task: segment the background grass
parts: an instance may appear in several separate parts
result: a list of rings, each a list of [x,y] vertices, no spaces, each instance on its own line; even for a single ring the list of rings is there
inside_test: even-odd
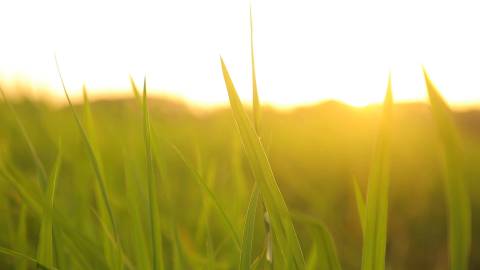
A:
[[[242,240],[249,202],[255,201],[254,178],[230,109],[202,112],[173,101],[151,98],[148,102],[151,143],[152,163],[147,162],[144,122],[146,114],[133,94],[131,99],[95,101],[86,110],[82,103],[73,105],[98,160],[118,234],[118,242],[113,233],[96,172],[92,167],[92,155],[69,107],[56,107],[44,102],[26,99],[10,100],[15,114],[3,100],[0,104],[0,233],[0,269],[34,269],[37,262],[46,267],[50,265],[48,235],[43,228],[49,225],[45,201],[53,197],[52,224],[52,249],[54,266],[60,269],[149,269],[153,259],[148,206],[149,178],[155,179],[155,191],[158,196],[158,209],[164,269],[235,269],[240,265],[241,253],[233,232]],[[352,184],[352,174],[358,178],[358,191],[367,194],[367,184],[382,112],[381,105],[358,109],[332,102],[301,108],[286,112],[263,108],[261,112],[262,145],[269,145],[264,150],[283,198],[291,213],[298,213],[309,218],[291,218],[308,268],[321,256],[334,250],[343,269],[359,269],[361,264],[362,234],[355,193]],[[391,165],[386,253],[385,265],[395,269],[448,269],[449,239],[446,201],[444,196],[443,145],[438,142],[436,125],[429,106],[424,104],[399,104],[392,109]],[[464,181],[471,198],[472,228],[470,257],[467,262],[471,270],[480,268],[479,237],[475,229],[479,227],[480,185],[474,180],[480,178],[480,111],[450,112],[458,133],[458,147],[462,148]],[[267,247],[262,193],[259,199],[253,222],[254,232],[250,258],[256,268],[267,269],[271,266],[265,257]],[[54,193],[47,192],[55,167],[61,137],[62,154]],[[322,240],[335,244],[335,248],[320,252]],[[148,177],[148,166],[153,170],[152,175]],[[45,174],[38,165],[43,163]],[[323,233],[326,227],[331,235]],[[40,244],[44,251],[38,254]]]

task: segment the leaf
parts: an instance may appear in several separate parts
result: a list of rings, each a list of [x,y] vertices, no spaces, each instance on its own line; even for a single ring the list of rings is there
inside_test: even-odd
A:
[[[447,104],[440,95],[436,87],[430,79],[425,69],[423,69],[427,89],[431,106],[434,121],[435,121],[438,135],[442,144],[442,151],[444,164],[445,176],[444,186],[447,201],[448,215],[449,249],[449,257],[450,269],[461,270],[469,269],[469,260],[471,240],[471,214],[469,194],[465,180],[463,164],[463,155],[461,151],[459,136],[450,110]]]
[[[389,169],[390,157],[389,159],[393,100],[391,86],[391,79],[389,78],[386,97],[385,98],[382,119],[373,157],[373,162],[370,171],[366,202],[365,230],[364,235],[362,255],[362,270],[381,270],[385,269],[385,260],[387,237],[388,203]]]
[[[52,267],[50,267],[41,263],[37,260],[25,254],[3,247],[0,247],[0,253],[11,256],[21,258],[25,260],[27,260],[36,264],[37,268],[47,270],[56,270],[56,268]]]
[[[365,222],[366,216],[365,218],[366,211],[365,202],[360,188],[357,180],[354,176],[353,181],[353,183],[355,196],[358,213],[363,236],[365,233]]]
[[[314,218],[299,212],[293,212],[292,215],[294,219],[298,221],[306,224],[310,226],[313,230],[313,246],[312,250],[313,254],[311,252],[307,265],[307,269],[338,270],[341,270],[341,265],[337,255],[335,244],[331,235],[327,228],[322,222],[317,220]]]
[[[293,261],[293,267],[297,269],[305,269],[305,264],[300,244],[290,217],[287,206],[279,189],[263,147],[261,142],[249,120],[236,91],[227,69],[222,58],[221,61],[222,69],[233,115],[239,131],[250,166],[252,172],[261,192],[267,211],[270,216],[275,241],[278,243],[278,247],[281,255],[280,259],[284,259],[289,266],[289,261]]]
[[[41,183],[42,187],[46,187],[47,183],[47,174],[44,166],[42,162],[39,157],[38,153],[31,140],[26,129],[15,110],[8,100],[2,88],[0,88],[0,92],[4,100],[12,114],[20,130],[23,137],[26,142],[32,156],[32,158],[39,173],[40,185]]]
[[[252,79],[253,111],[255,132],[256,131],[258,135],[260,131],[260,116],[261,118],[260,112],[261,114],[260,107],[260,103],[257,86],[256,79],[255,61],[254,56],[253,28],[253,24],[252,11],[250,6],[250,41],[251,57],[252,75]]]
[[[37,251],[37,257],[40,262],[45,265],[52,267],[54,266],[54,254],[53,229],[52,216],[54,205],[55,192],[57,180],[62,160],[62,151],[60,146],[59,148],[57,156],[50,178],[47,188],[46,201],[44,204],[43,213],[40,232],[39,237],[39,241]]]
[[[150,228],[152,243],[152,269],[154,270],[158,269],[162,270],[165,268],[164,264],[162,242],[162,236],[160,224],[159,209],[158,203],[157,186],[154,176],[153,153],[151,141],[151,129],[148,108],[146,77],[144,78],[142,107],[143,115],[143,126],[145,147],[145,151],[147,166],[148,194],[148,198],[150,218]]]
[[[241,247],[240,243],[240,239],[231,221],[228,217],[224,209],[216,197],[211,189],[209,188],[204,179],[176,146],[171,145],[174,151],[181,160],[193,175],[195,179],[199,185],[203,190],[208,197],[213,203],[217,209],[221,216],[228,230],[231,234],[235,244],[239,251]]]
[[[242,245],[240,261],[240,270],[249,270],[252,262],[253,243],[255,227],[255,217],[258,204],[258,200],[260,195],[260,192],[256,184],[255,185],[251,196],[246,215],[244,228]]]
[[[119,243],[119,237],[116,225],[113,214],[111,203],[107,189],[104,177],[99,160],[96,154],[96,151],[90,140],[86,130],[85,129],[82,124],[79,117],[75,111],[62,76],[57,60],[56,62],[57,68],[61,83],[67,100],[70,108],[75,119],[77,125],[79,129],[83,140],[87,147],[88,156],[90,160],[92,166],[97,180],[100,187],[101,197],[105,206],[107,210],[109,221],[109,230],[111,230],[117,242]]]

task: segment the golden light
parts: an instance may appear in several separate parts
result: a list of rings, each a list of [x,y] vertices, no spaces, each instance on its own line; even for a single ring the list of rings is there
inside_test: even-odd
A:
[[[57,54],[67,84],[73,94],[78,96],[84,81],[94,96],[130,94],[128,78],[129,73],[140,80],[146,73],[151,90],[159,94],[174,96],[202,105],[223,104],[227,98],[220,69],[219,56],[223,56],[240,93],[245,100],[250,100],[249,1],[195,1],[29,1],[1,1],[0,31],[2,38],[0,45],[0,82],[7,87],[19,79],[30,81],[35,88],[49,88],[50,95],[62,97],[53,55]],[[474,3],[440,3],[436,1],[389,2],[383,1],[253,1],[254,33],[258,83],[262,101],[279,106],[291,106],[333,99],[360,106],[381,101],[384,94],[388,72],[392,74],[395,100],[400,101],[424,100],[426,95],[421,70],[424,64],[447,100],[456,105],[476,104],[480,99],[480,82],[476,79],[480,74],[479,7]],[[38,90],[37,95],[45,95],[44,90]]]

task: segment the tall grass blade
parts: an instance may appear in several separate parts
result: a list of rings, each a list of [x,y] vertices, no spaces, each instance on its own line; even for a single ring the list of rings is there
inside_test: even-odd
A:
[[[48,177],[44,166],[42,162],[39,157],[38,153],[31,140],[26,129],[14,108],[8,100],[5,93],[1,87],[0,92],[4,100],[4,101],[14,117],[15,121],[17,124],[23,137],[26,142],[36,167],[39,173],[40,182],[43,188],[45,188],[47,184]]]
[[[62,159],[62,154],[61,145],[60,145],[57,156],[50,178],[47,188],[46,201],[44,204],[43,213],[41,224],[38,247],[37,252],[37,259],[43,264],[52,267],[54,266],[54,252],[53,229],[52,216],[54,205],[55,190],[58,176],[61,165]]]
[[[363,197],[362,192],[357,180],[354,176],[353,181],[353,185],[355,196],[358,214],[363,236],[365,233],[365,220],[366,210],[365,201]]]
[[[449,259],[450,269],[461,270],[469,269],[469,260],[471,240],[471,220],[470,199],[465,180],[463,164],[463,156],[461,150],[460,141],[450,109],[439,93],[436,87],[430,79],[425,69],[423,69],[427,89],[431,106],[434,121],[435,121],[438,135],[442,144],[442,151],[444,164],[445,176],[444,186],[447,201],[448,215],[449,249]]]
[[[66,87],[57,59],[55,58],[57,69],[64,93],[81,134],[83,140],[87,147],[88,156],[91,164],[93,168],[97,182],[100,188],[102,201],[103,204],[107,210],[108,216],[108,229],[111,231],[115,238],[115,243],[120,243],[120,239],[117,228],[114,218],[113,211],[105,180],[99,160],[94,147],[90,139],[86,130],[82,124],[81,121],[74,108]]]
[[[253,25],[252,10],[250,6],[250,42],[251,56],[252,76],[252,80],[253,110],[254,126],[257,133],[258,135],[260,131],[260,119],[261,115],[260,106],[260,102],[257,88],[256,75],[255,65],[254,52],[253,29]]]
[[[299,241],[296,234],[287,206],[278,187],[267,157],[261,142],[256,133],[254,128],[249,121],[246,113],[242,105],[223,60],[221,60],[222,69],[227,89],[234,118],[237,125],[252,172],[261,192],[267,211],[270,217],[272,227],[275,241],[279,244],[277,246],[283,259],[287,260],[287,266],[289,261],[293,261],[293,267],[296,269],[305,269],[305,264],[304,259]]]
[[[258,204],[258,201],[260,194],[259,188],[255,185],[251,196],[246,215],[244,228],[242,245],[240,261],[240,270],[249,270],[252,262],[253,243],[255,227],[255,217]]]
[[[385,269],[385,260],[387,237],[388,199],[389,173],[389,162],[390,144],[393,103],[391,84],[391,79],[389,78],[386,97],[385,98],[382,118],[376,144],[369,176],[366,203],[365,230],[364,235],[362,255],[362,270],[381,270]]]
[[[140,211],[140,205],[139,201],[141,201],[140,189],[135,178],[132,175],[133,168],[132,163],[127,157],[126,151],[124,151],[124,166],[126,196],[128,203],[128,212],[130,217],[132,229],[132,237],[131,239],[135,258],[138,268],[147,270],[151,269],[152,265],[148,249],[148,242],[146,238],[146,234],[142,222],[142,217]]]
[[[219,212],[228,230],[231,234],[233,239],[236,246],[240,251],[241,248],[240,238],[237,232],[231,221],[228,217],[224,209],[220,203],[211,189],[209,188],[204,179],[176,146],[172,145],[173,150],[193,175],[199,185],[200,185]]]
[[[151,129],[148,108],[146,80],[144,77],[142,110],[143,112],[143,125],[145,146],[145,150],[147,166],[148,193],[148,197],[150,221],[150,230],[152,241],[152,268],[155,270],[159,269],[164,270],[164,265],[162,245],[162,237],[160,223],[158,200],[157,189],[157,185],[154,176],[153,151],[151,141]]]

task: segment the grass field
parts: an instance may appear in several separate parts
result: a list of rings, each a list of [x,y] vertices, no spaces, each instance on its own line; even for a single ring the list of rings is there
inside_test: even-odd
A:
[[[374,269],[480,269],[479,227],[480,187],[476,180],[480,177],[480,111],[452,112],[425,72],[430,104],[393,104],[391,85],[386,86],[385,105],[356,108],[333,102],[283,112],[263,106],[253,82],[254,105],[241,104],[226,66],[222,64],[231,109],[203,111],[169,100],[148,98],[148,85],[132,82],[132,98],[89,102],[86,89],[83,103],[57,107],[41,101],[3,97],[0,109],[0,269]]]

